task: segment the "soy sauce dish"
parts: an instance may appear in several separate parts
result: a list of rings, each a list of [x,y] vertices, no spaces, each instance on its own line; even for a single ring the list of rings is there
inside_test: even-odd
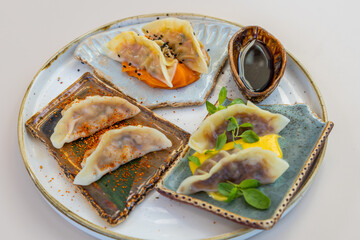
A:
[[[232,74],[237,85],[244,97],[254,102],[260,102],[270,95],[278,85],[285,71],[287,59],[285,50],[280,41],[264,29],[258,26],[249,26],[243,28],[234,34],[230,41],[228,46],[230,67]]]

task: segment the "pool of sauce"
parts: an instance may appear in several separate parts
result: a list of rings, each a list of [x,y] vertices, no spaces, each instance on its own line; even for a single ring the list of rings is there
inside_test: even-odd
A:
[[[239,61],[239,76],[246,86],[249,89],[256,92],[260,92],[266,89],[269,84],[270,84],[274,74],[273,59],[271,54],[267,47],[262,43],[256,40],[254,40],[247,44],[247,45],[240,53],[238,61]]]

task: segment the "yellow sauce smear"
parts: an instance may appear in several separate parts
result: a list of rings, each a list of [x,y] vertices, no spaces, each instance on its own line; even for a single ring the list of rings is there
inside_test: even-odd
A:
[[[242,144],[243,149],[254,147],[259,147],[265,150],[269,150],[273,152],[280,158],[284,157],[283,156],[281,149],[278,142],[279,135],[275,134],[271,134],[260,137],[259,141],[254,143],[246,143],[241,139],[234,141],[238,144]],[[199,153],[197,152],[192,155],[195,156],[199,158],[201,164],[207,159],[217,154],[220,151],[216,151],[214,149],[210,149],[214,151],[215,152],[212,152],[207,154],[203,153]],[[224,201],[228,198],[224,196],[217,192],[209,192],[208,194],[213,198],[218,201]],[[232,142],[227,142],[221,150],[229,150],[234,148],[234,143]],[[189,161],[190,170],[194,174],[196,169],[199,167],[193,163]]]
[[[189,68],[184,64],[182,63],[178,63],[174,76],[172,80],[173,87],[171,88],[164,83],[150,75],[146,70],[140,70],[133,66],[128,66],[130,65],[126,62],[122,62],[123,67],[122,71],[127,73],[130,77],[135,77],[144,82],[148,85],[154,88],[174,89],[186,86],[196,81],[200,78],[200,73],[194,71]]]

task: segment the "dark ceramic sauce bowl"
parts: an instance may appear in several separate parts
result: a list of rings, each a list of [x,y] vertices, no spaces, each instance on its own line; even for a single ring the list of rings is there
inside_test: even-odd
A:
[[[287,59],[286,58],[286,52],[280,41],[264,29],[258,26],[249,26],[243,28],[236,32],[229,42],[228,49],[230,66],[232,74],[237,85],[244,97],[253,102],[260,102],[270,95],[275,89],[278,85],[285,71]],[[248,88],[242,79],[239,74],[239,58],[240,54],[244,51],[245,47],[253,40],[259,41],[261,43],[266,47],[270,54],[272,58],[272,65],[273,69],[272,79],[270,79],[268,84],[266,88],[261,91],[255,91]]]

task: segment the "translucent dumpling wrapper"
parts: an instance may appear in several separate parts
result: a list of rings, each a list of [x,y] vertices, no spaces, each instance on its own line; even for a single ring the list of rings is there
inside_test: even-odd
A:
[[[130,118],[138,114],[140,110],[138,107],[119,97],[101,96],[89,96],[82,100],[77,99],[63,109],[61,113],[62,117],[56,125],[50,139],[55,148],[61,148],[66,143],[68,143],[80,138],[89,136],[102,129],[122,120]]]
[[[128,126],[120,129],[109,130],[102,135],[99,144],[94,149],[90,149],[85,155],[82,165],[82,170],[77,175],[74,180],[74,184],[81,185],[88,185],[98,180],[107,173],[116,169],[120,166],[132,160],[145,155],[148,153],[165,149],[172,146],[172,142],[161,132],[153,128],[142,126]]]
[[[196,131],[191,135],[189,142],[190,147],[200,153],[204,151],[215,147],[217,137],[226,131],[229,118],[234,117],[240,125],[243,123],[250,123],[254,126],[253,131],[259,136],[263,136],[269,134],[278,133],[291,121],[286,117],[280,114],[275,114],[261,109],[248,100],[247,105],[243,104],[234,104],[207,117]],[[230,132],[227,132],[228,138],[227,136],[228,141],[232,141],[232,136]]]
[[[141,70],[145,70],[152,76],[165,84],[170,87],[173,87],[172,82],[176,69],[178,62],[178,60],[170,58],[165,58],[159,45],[162,45],[162,43],[153,41],[143,36],[140,36],[134,32],[130,31],[126,31],[121,33],[112,39],[104,50],[107,56],[117,61],[122,62],[126,62],[135,67]]]
[[[219,161],[225,157],[238,152],[241,151],[239,148],[234,148],[227,150],[223,150],[221,151],[217,154],[207,159],[198,167],[196,169],[194,173],[194,175],[201,175],[209,172],[213,166],[217,164]]]
[[[286,171],[289,165],[286,161],[278,157],[272,151],[266,150],[257,147],[238,151],[231,153],[224,151],[220,151],[218,159],[212,164],[197,171],[194,175],[187,178],[182,182],[178,188],[177,192],[184,194],[191,194],[202,191],[211,192],[216,192],[218,188],[218,183],[230,181],[237,184],[246,179],[256,179],[262,184],[268,184],[272,183]],[[207,159],[208,163],[210,163],[212,159]],[[213,157],[216,158],[217,155]]]
[[[145,35],[152,39],[159,39],[166,43],[174,52],[177,59],[182,62],[191,69],[197,72],[202,73],[207,73],[210,59],[203,45],[196,37],[193,29],[189,21],[179,19],[175,18],[167,18],[163,19],[157,20],[144,25],[142,29]]]

